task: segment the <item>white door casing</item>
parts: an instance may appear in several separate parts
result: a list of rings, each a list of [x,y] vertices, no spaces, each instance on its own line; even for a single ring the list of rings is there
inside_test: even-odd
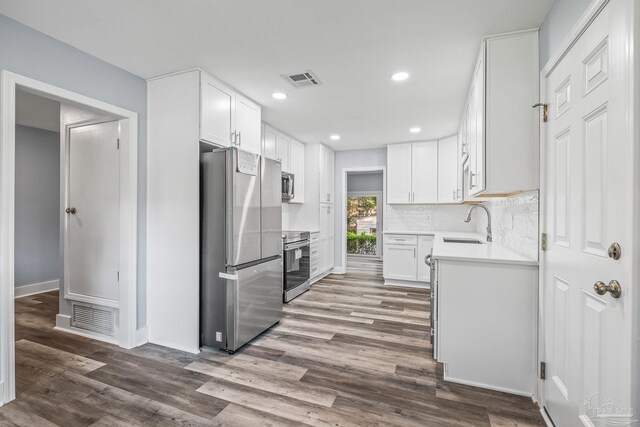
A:
[[[608,4],[554,67],[543,71],[545,101],[548,105],[548,122],[542,125],[543,141],[543,230],[548,236],[547,251],[541,251],[542,309],[542,358],[546,365],[546,377],[542,389],[544,406],[556,425],[592,425],[611,420],[612,410],[617,412],[617,421],[629,422],[624,419],[625,411],[633,411],[636,383],[634,320],[636,301],[634,285],[633,216],[634,140],[633,125],[628,119],[632,105],[630,54],[632,32],[629,23],[632,2],[620,0]],[[615,299],[610,292],[599,296],[593,288],[598,280],[606,284],[615,279],[622,285],[622,295]],[[607,251],[614,241],[622,246],[622,256],[617,261],[609,257]]]
[[[0,405],[15,399],[15,329],[14,306],[14,257],[15,153],[15,93],[17,87],[56,101],[84,107],[118,119],[120,127],[120,178],[119,231],[120,278],[118,319],[119,325],[118,344],[125,348],[132,348],[146,340],[142,329],[137,332],[137,209],[138,203],[137,194],[138,114],[134,112],[29,78],[2,69],[0,76],[0,208],[0,292]]]
[[[118,121],[109,122],[68,128],[66,200],[66,208],[74,210],[65,214],[65,259],[64,298],[118,308],[119,299],[118,279],[119,273],[119,197],[120,171]]]

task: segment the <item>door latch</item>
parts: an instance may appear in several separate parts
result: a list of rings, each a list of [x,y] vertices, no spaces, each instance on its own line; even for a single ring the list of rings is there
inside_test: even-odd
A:
[[[547,122],[548,120],[548,105],[543,103],[538,103],[534,105],[533,104],[532,108],[542,107],[543,121],[543,122]]]

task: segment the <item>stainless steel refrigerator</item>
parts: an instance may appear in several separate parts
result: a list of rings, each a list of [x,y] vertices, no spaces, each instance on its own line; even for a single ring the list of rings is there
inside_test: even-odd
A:
[[[281,202],[281,163],[233,147],[201,153],[201,345],[233,352],[279,321],[282,316],[282,253]]]

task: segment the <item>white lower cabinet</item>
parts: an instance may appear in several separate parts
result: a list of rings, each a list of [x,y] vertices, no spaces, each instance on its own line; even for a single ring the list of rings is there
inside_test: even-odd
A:
[[[386,284],[400,284],[418,286],[425,286],[430,280],[430,269],[425,263],[425,257],[431,253],[434,237],[434,235],[385,234],[384,239],[383,274]],[[413,284],[405,282],[414,282]]]
[[[538,266],[436,259],[437,302],[436,339],[438,346],[436,357],[438,361],[444,363],[444,380],[528,396],[536,392]],[[469,349],[473,349],[473,357],[469,357]]]
[[[385,279],[391,279],[412,281],[416,281],[417,251],[416,245],[386,244],[384,250],[383,275]]]
[[[316,232],[312,232],[310,235],[310,276],[312,280],[319,275],[321,271],[320,268],[321,249],[320,240],[320,231]]]

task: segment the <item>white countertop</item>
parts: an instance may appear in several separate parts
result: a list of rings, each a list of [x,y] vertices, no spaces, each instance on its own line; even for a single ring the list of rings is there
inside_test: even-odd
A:
[[[434,235],[434,243],[432,255],[434,259],[445,260],[452,260],[522,265],[538,266],[538,260],[516,252],[496,242],[485,243],[486,237],[477,233],[465,232],[433,231],[434,230],[413,231],[401,231],[385,230],[382,234],[419,235]],[[484,244],[454,243],[447,243],[442,240],[446,237],[476,239],[485,242]]]

